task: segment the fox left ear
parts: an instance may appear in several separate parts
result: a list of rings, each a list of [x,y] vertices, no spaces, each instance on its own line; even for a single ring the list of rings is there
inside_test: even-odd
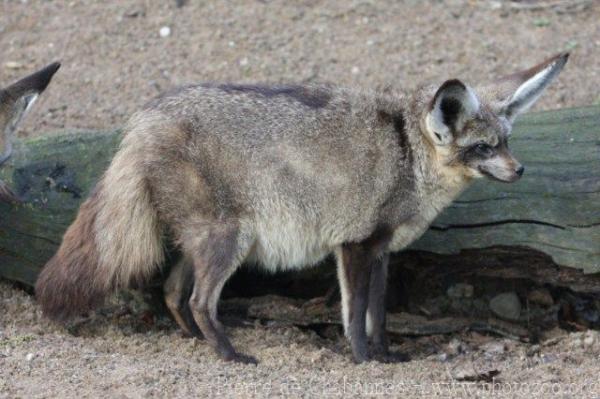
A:
[[[505,77],[499,80],[495,85],[497,93],[497,100],[500,100],[498,114],[505,116],[511,123],[521,113],[525,111],[536,102],[545,89],[561,71],[569,58],[569,53],[561,53],[531,68]]]
[[[443,146],[450,144],[453,140],[456,133],[461,130],[467,120],[477,113],[480,105],[478,100],[472,89],[459,80],[453,79],[443,83],[437,91],[430,103],[428,112],[425,118],[425,123],[427,132],[434,144]]]

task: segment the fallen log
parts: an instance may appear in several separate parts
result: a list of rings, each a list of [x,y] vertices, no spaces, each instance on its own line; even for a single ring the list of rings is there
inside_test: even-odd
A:
[[[466,249],[497,247],[529,248],[547,254],[556,264],[587,273],[600,273],[600,106],[529,114],[522,117],[515,126],[511,146],[515,155],[526,167],[525,177],[515,184],[506,184],[483,181],[477,182],[437,219],[430,230],[413,245],[413,249],[440,254],[457,254]],[[120,131],[101,132],[79,131],[65,134],[44,136],[16,143],[14,157],[0,172],[0,178],[6,181],[23,201],[19,204],[0,204],[0,277],[32,286],[39,271],[56,250],[64,232],[73,219],[78,208],[108,164],[120,141]]]

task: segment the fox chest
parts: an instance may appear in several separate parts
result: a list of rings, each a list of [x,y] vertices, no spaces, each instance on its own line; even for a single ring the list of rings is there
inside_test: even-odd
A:
[[[324,236],[324,233],[317,223],[304,220],[298,220],[293,217],[281,217],[255,222],[254,227],[255,242],[248,257],[249,263],[254,263],[270,271],[297,269],[316,264],[323,260],[334,249],[331,240]]]
[[[450,190],[442,189],[431,192],[422,196],[416,211],[414,215],[410,218],[396,227],[389,247],[390,252],[396,252],[402,250],[420,237],[429,227],[438,215],[459,195],[463,188],[462,184],[454,186]]]

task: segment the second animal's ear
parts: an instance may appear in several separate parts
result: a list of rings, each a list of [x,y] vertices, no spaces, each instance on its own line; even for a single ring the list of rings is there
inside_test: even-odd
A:
[[[7,102],[13,101],[17,107],[22,108],[21,112],[24,112],[29,109],[39,94],[45,90],[53,76],[60,67],[60,63],[53,63],[38,71],[18,81],[4,90]]]
[[[437,91],[429,105],[429,110],[426,116],[425,123],[427,132],[435,145],[447,145],[452,142],[456,133],[462,129],[466,121],[479,111],[479,102],[472,89],[459,80],[453,79],[443,83]]]
[[[41,92],[45,90],[53,76],[60,67],[60,63],[53,63],[38,71],[20,80],[3,90],[0,90],[0,165],[10,158],[12,151],[12,138],[19,122],[31,107]]]

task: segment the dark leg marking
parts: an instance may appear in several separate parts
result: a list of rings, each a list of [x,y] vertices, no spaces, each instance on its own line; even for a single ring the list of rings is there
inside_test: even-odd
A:
[[[371,272],[371,276],[369,292],[369,303],[367,313],[368,324],[372,347],[371,354],[371,359],[386,363],[392,363],[401,362],[409,360],[408,356],[399,352],[390,352],[388,347],[389,343],[386,331],[386,302],[387,280],[387,273],[389,261],[389,254],[386,253],[380,256],[373,264]]]
[[[194,320],[189,304],[189,298],[191,297],[194,285],[193,265],[190,260],[181,259],[172,269],[170,274],[164,286],[164,290],[165,302],[175,320],[186,336],[202,339],[203,335]]]
[[[393,230],[387,227],[383,226],[374,231],[371,236],[361,242],[343,244],[338,258],[338,270],[342,295],[342,305],[346,334],[350,340],[354,358],[357,363],[369,360],[366,324],[367,312],[369,308],[370,327],[375,345],[380,351],[387,352],[387,343],[385,333],[385,289],[386,285],[388,256],[386,248],[392,238]]]
[[[348,324],[346,333],[349,338],[354,359],[356,363],[361,363],[369,359],[368,352],[368,346],[366,330],[366,315],[368,304],[369,287],[371,270],[371,265],[368,258],[368,254],[360,244],[347,244],[342,247],[341,272],[345,281],[345,287],[348,292],[347,302],[348,310]]]
[[[388,344],[386,334],[386,299],[387,277],[387,271],[389,259],[389,254],[384,254],[381,259],[377,259],[372,265],[369,293],[369,302],[367,314],[369,331],[368,332],[371,338],[375,353],[385,353],[388,349]]]
[[[193,317],[208,342],[222,359],[229,361],[236,361],[244,363],[258,363],[255,358],[236,352],[229,340],[217,318],[217,304],[224,284],[239,265],[235,255],[239,249],[237,245],[237,227],[225,225],[216,225],[211,227],[207,237],[199,241],[191,239],[199,244],[193,251],[194,267],[194,287],[189,303]]]
[[[178,303],[179,310],[184,321],[188,326],[193,337],[200,338],[204,338],[198,326],[195,321],[189,304],[189,300],[193,292],[194,286],[194,273],[193,264],[190,262],[185,262],[183,266],[184,270],[181,277],[182,279],[182,287],[181,296]]]

